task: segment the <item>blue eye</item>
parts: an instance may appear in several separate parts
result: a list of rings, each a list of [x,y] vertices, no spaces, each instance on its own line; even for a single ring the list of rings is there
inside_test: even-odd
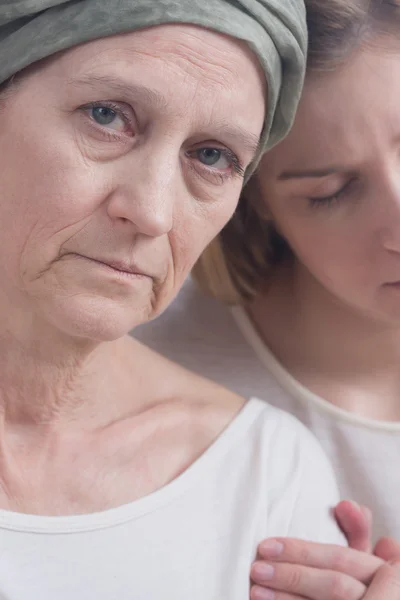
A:
[[[103,126],[109,125],[113,123],[117,116],[116,112],[112,109],[108,107],[104,106],[96,106],[91,109],[91,115],[94,120],[99,124]]]
[[[123,132],[126,128],[127,123],[124,117],[121,112],[116,110],[110,106],[104,105],[95,105],[90,108],[90,115],[93,120],[102,127],[106,127],[115,131],[119,132]]]
[[[215,148],[203,148],[196,151],[199,161],[207,166],[213,166],[217,165],[222,156],[225,165],[219,168],[227,168],[229,165],[227,158],[224,154],[223,151]]]
[[[212,147],[202,147],[188,154],[195,158],[203,165],[216,172],[219,171],[230,171],[235,173],[240,176],[244,176],[244,170],[238,158],[231,150]]]
[[[81,108],[88,114],[88,115],[92,121],[101,127],[117,133],[127,133],[132,127],[132,119],[130,113],[118,104],[104,101],[102,102],[95,102]]]

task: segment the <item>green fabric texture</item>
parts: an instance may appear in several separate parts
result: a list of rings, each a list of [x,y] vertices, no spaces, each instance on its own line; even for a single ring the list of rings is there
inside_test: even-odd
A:
[[[268,98],[265,124],[261,151],[271,147],[285,136],[291,126],[303,84],[306,58],[307,40],[304,0],[0,0],[0,84],[17,72],[41,59],[84,42],[160,24],[175,23],[194,24],[226,34],[246,42],[257,55],[264,70],[268,84]]]

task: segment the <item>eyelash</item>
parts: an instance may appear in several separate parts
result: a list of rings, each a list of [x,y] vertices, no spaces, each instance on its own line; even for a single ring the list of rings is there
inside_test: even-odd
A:
[[[80,108],[83,111],[87,111],[95,108],[104,107],[112,110],[129,126],[133,126],[133,121],[129,112],[124,110],[120,105],[110,101],[94,101]],[[232,164],[233,175],[243,178],[245,173],[245,169],[242,164],[237,155],[227,148],[217,148]],[[92,119],[91,120],[92,124],[108,139],[112,141],[121,141],[121,134],[108,129],[98,124]],[[201,166],[201,168],[220,180],[222,184],[232,173],[218,173],[216,170],[206,166],[198,161]],[[187,153],[187,157],[195,156],[198,149]]]
[[[333,204],[337,204],[341,201],[344,194],[348,189],[353,182],[355,178],[351,179],[343,186],[338,191],[331,195],[323,197],[311,197],[307,199],[311,208],[316,209],[324,207],[331,208]]]
[[[245,168],[244,168],[236,154],[229,150],[224,150],[225,154],[232,163],[235,175],[239,176],[239,177],[243,178],[245,174]]]

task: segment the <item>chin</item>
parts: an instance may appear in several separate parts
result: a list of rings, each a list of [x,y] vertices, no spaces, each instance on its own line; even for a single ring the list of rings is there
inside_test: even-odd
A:
[[[76,296],[57,303],[48,309],[45,315],[46,320],[63,333],[71,337],[85,338],[94,342],[107,342],[114,341],[124,336],[136,327],[146,322],[152,318],[152,309],[150,301],[141,303],[134,303],[120,302],[106,298],[98,297],[82,298],[82,296]]]
[[[386,326],[397,328],[400,326],[400,286],[387,287],[383,286],[371,300],[371,304],[374,306],[372,312],[375,314],[376,318]]]
[[[400,306],[390,310],[384,310],[380,311],[381,315],[380,319],[384,324],[390,328],[396,328],[396,329],[400,327]]]

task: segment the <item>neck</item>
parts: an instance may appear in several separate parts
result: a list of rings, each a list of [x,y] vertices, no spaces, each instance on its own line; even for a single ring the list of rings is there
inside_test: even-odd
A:
[[[67,426],[69,422],[81,422],[88,426],[96,426],[113,419],[121,408],[113,399],[118,398],[125,399],[127,372],[134,378],[134,368],[126,369],[126,345],[131,341],[124,339],[100,344],[78,339],[72,339],[59,332],[41,327],[39,335],[35,335],[31,326],[20,336],[3,327],[0,331],[0,421],[15,425],[45,425],[51,427]]]
[[[400,391],[399,365],[400,361],[400,327],[389,326],[357,313],[334,298],[312,278],[310,274],[297,266],[287,266],[279,270],[274,276],[269,287],[262,292],[249,309],[251,315],[262,336],[272,351],[293,376],[315,392],[348,410],[354,410],[354,398],[357,397],[355,412],[365,413],[364,407],[360,407],[360,399],[371,408],[371,414],[376,412],[371,402],[381,406],[383,396],[392,407],[395,402],[397,416],[399,411],[398,402]],[[335,390],[329,398],[329,389]]]

